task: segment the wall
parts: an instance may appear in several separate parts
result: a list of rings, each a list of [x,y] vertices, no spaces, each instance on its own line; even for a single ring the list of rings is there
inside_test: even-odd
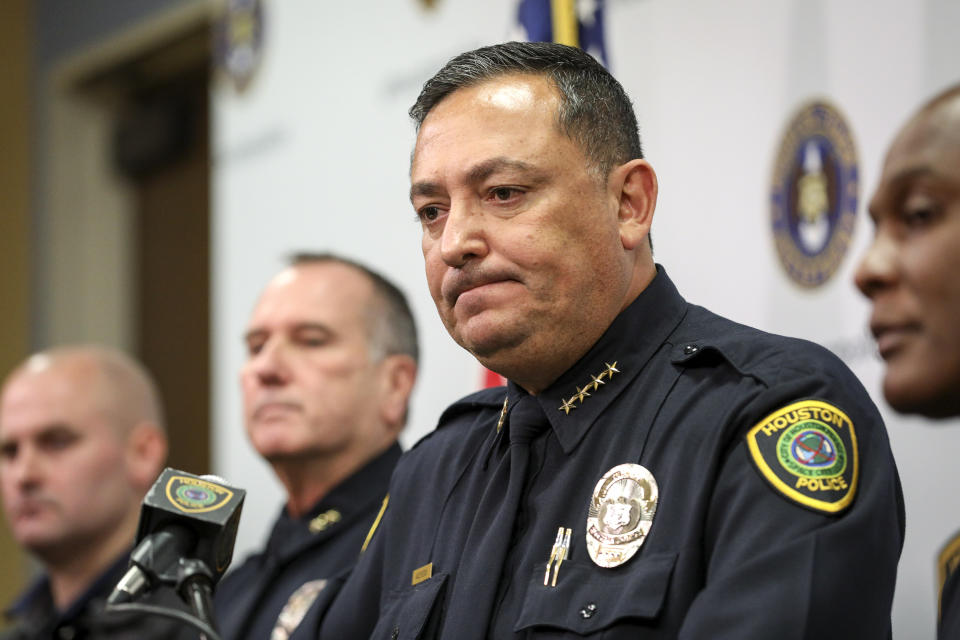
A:
[[[0,316],[0,372],[6,372],[18,363],[29,347],[29,316],[31,300],[30,251],[32,241],[30,223],[30,103],[29,80],[33,62],[30,48],[29,31],[23,27],[31,24],[27,0],[11,0],[0,5],[0,58],[4,63],[0,68],[0,138],[3,142],[3,152],[0,156],[0,192],[3,196],[3,206],[0,210],[0,298],[2,305]],[[24,558],[18,550],[4,521],[0,526],[0,603],[9,602],[18,591],[27,572]]]
[[[31,87],[34,106],[33,148],[34,200],[32,222],[37,243],[31,260],[35,289],[31,315],[32,346],[36,348],[76,341],[97,342],[132,351],[135,339],[132,317],[136,293],[130,266],[134,261],[131,224],[132,194],[128,184],[116,173],[110,161],[111,128],[115,109],[78,91],[77,83],[132,56],[143,43],[178,19],[191,7],[202,10],[210,4],[201,0],[95,0],[79,3],[68,0],[39,0],[33,4],[33,53],[35,64]]]
[[[612,0],[608,5],[608,45],[612,69],[634,99],[647,151],[662,183],[654,229],[657,255],[687,298],[742,322],[823,342],[844,356],[886,413],[908,503],[908,530],[894,612],[896,637],[933,638],[934,609],[933,551],[959,524],[954,493],[960,474],[949,452],[960,450],[960,429],[949,430],[898,417],[885,409],[879,394],[880,365],[865,332],[867,306],[851,286],[852,271],[872,232],[861,205],[875,185],[884,148],[896,128],[921,99],[959,77],[960,43],[955,37],[960,17],[955,3],[884,0],[742,0]],[[250,488],[237,554],[261,542],[281,500],[276,480],[250,450],[243,434],[237,374],[243,358],[241,335],[256,295],[289,252],[306,247],[344,252],[392,275],[409,294],[423,334],[424,360],[405,441],[408,445],[430,430],[444,405],[477,387],[480,368],[444,334],[426,290],[418,245],[419,229],[407,200],[407,174],[414,133],[405,113],[423,81],[450,56],[473,47],[506,39],[513,31],[513,1],[444,0],[431,12],[412,0],[383,3],[367,0],[331,5],[305,0],[265,2],[265,48],[259,71],[244,93],[222,81],[214,88],[213,262],[215,471]],[[852,127],[860,160],[860,205],[851,249],[832,281],[811,292],[790,283],[774,254],[768,202],[774,158],[786,122],[802,101],[825,96],[843,111]]]
[[[120,202],[82,197],[110,190],[115,177],[101,172],[89,158],[68,158],[61,150],[85,146],[106,154],[107,124],[101,111],[87,104],[62,105],[49,100],[56,70],[68,59],[81,55],[122,30],[155,17],[174,6],[197,0],[95,0],[79,3],[68,0],[6,0],[0,4],[0,138],[4,147],[0,157],[0,302],[0,378],[36,348],[67,340],[88,340],[128,347],[129,338],[114,308],[125,310],[129,293],[119,256],[127,254]],[[0,521],[0,610],[5,610],[36,568],[13,542],[5,522]],[[50,189],[51,175],[67,177],[58,183],[70,185],[62,190]],[[64,212],[63,217],[52,225],[50,210]],[[106,292],[106,296],[83,295],[91,291]]]

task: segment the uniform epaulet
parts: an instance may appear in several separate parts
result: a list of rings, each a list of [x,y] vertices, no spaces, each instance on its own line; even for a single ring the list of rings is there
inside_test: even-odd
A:
[[[461,398],[446,408],[440,417],[436,428],[423,436],[409,449],[412,451],[430,439],[443,427],[450,423],[458,416],[481,409],[489,408],[496,410],[502,407],[507,392],[505,386],[484,389]]]
[[[682,333],[671,335],[670,340],[672,344],[671,362],[688,367],[701,366],[710,366],[722,360],[726,362],[742,375],[751,377],[767,387],[775,385],[785,369],[792,371],[830,368],[840,363],[836,356],[821,346],[805,340],[769,333],[722,318],[700,307],[691,304],[690,321]]]
[[[488,408],[499,409],[503,404],[506,393],[506,386],[484,389],[461,398],[449,406],[441,415],[438,422],[437,429],[441,428],[460,415],[482,408]]]

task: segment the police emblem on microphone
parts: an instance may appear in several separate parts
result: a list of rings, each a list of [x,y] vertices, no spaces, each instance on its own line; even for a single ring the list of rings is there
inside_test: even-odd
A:
[[[200,513],[213,511],[229,503],[233,495],[233,491],[225,486],[191,476],[174,474],[168,477],[166,488],[167,497],[172,506],[186,513]]]

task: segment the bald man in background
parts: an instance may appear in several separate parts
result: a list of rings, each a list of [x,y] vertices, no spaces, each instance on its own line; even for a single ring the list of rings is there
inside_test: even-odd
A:
[[[178,623],[159,618],[102,613],[105,599],[126,571],[130,549],[135,537],[142,499],[162,469],[168,452],[161,407],[155,384],[142,366],[120,352],[93,346],[57,348],[31,356],[8,375],[0,393],[0,487],[6,519],[16,541],[40,563],[44,572],[6,613],[15,626],[0,637],[22,639],[138,638],[197,638],[197,634]]]
[[[873,240],[855,275],[857,286],[873,304],[870,327],[886,366],[882,389],[889,404],[899,412],[938,419],[960,416],[960,85],[955,85],[926,102],[901,129],[888,150],[879,184],[868,208],[876,229]],[[944,545],[939,556],[940,597],[938,638],[960,639],[960,533]],[[960,511],[952,515],[960,524]]]

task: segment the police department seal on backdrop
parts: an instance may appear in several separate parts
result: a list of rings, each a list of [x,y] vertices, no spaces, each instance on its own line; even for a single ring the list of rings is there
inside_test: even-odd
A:
[[[859,188],[859,173],[855,145],[850,128],[838,110],[826,101],[818,100],[806,104],[793,117],[786,129],[776,158],[772,182],[771,205],[771,219],[776,249],[782,265],[792,280],[803,287],[817,287],[825,283],[838,269],[848,249],[855,225]]]
[[[228,0],[215,26],[214,43],[214,55],[217,65],[232,81],[237,91],[242,91],[247,87],[260,63],[263,53],[264,18],[261,0]]]

